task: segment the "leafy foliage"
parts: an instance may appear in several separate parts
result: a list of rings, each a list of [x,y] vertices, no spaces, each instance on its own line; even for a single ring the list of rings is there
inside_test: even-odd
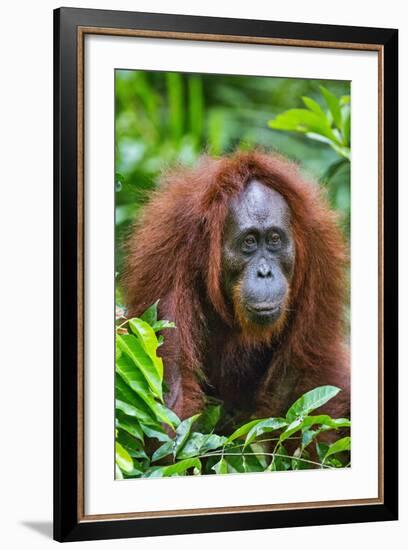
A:
[[[318,440],[319,433],[350,427],[349,419],[334,419],[327,415],[311,416],[312,412],[334,397],[340,390],[332,386],[318,387],[301,396],[288,410],[285,418],[274,418],[252,419],[235,429],[230,436],[218,435],[215,430],[220,419],[222,406],[210,402],[204,411],[182,421],[164,403],[165,388],[163,378],[163,363],[156,353],[160,344],[157,331],[177,328],[171,322],[157,320],[157,301],[141,317],[123,320],[123,313],[119,317],[116,332],[117,343],[116,372],[116,479],[132,478],[275,471],[316,467],[323,468],[345,467],[341,454],[350,450],[350,437],[342,437],[329,445]],[[310,449],[314,443],[319,462],[310,458]],[[295,449],[291,455],[285,446],[290,441],[295,443]]]
[[[159,175],[167,166],[177,163],[191,166],[204,151],[219,156],[237,149],[259,147],[275,150],[296,161],[300,161],[302,169],[326,186],[331,204],[341,215],[345,233],[349,234],[350,204],[350,121],[349,82],[286,78],[117,70],[115,78],[116,192],[116,251],[117,271],[121,271],[123,256],[122,243],[151,190],[156,187]],[[289,117],[289,127],[282,122]],[[287,115],[291,110],[298,114]]]
[[[324,110],[320,105],[310,97],[304,96],[302,98],[306,108],[300,109],[290,109],[280,114],[268,123],[271,128],[278,130],[292,131],[305,134],[309,138],[329,144],[340,156],[350,159],[350,96],[343,96],[339,98],[325,87],[320,85],[320,90],[326,103],[327,110]]]

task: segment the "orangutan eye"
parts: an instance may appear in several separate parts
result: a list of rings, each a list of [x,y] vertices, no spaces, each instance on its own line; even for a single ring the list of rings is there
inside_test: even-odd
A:
[[[243,249],[246,251],[250,251],[254,250],[257,246],[257,241],[254,235],[250,234],[246,236],[243,242]]]
[[[280,247],[281,243],[281,239],[279,234],[275,232],[271,234],[268,240],[268,244],[274,248],[276,248]]]

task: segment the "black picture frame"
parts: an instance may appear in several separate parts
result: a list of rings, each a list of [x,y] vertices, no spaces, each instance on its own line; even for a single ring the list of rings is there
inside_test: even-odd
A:
[[[398,142],[398,30],[391,29],[219,18],[70,8],[61,8],[54,11],[54,322],[54,538],[59,541],[67,541],[256,529],[313,525],[396,520],[398,516],[398,415],[397,410],[398,376],[397,370],[398,328],[398,207],[397,166]],[[143,518],[101,519],[81,519],[78,491],[83,479],[79,479],[78,427],[81,421],[77,406],[81,377],[76,367],[83,329],[76,313],[82,290],[78,285],[78,266],[81,262],[78,202],[82,200],[78,184],[78,141],[80,134],[77,117],[79,96],[78,91],[78,29],[82,28],[114,28],[117,34],[130,29],[147,31],[218,36],[218,40],[228,36],[272,39],[318,45],[334,43],[377,45],[382,54],[382,172],[383,176],[382,279],[383,317],[382,327],[383,349],[382,450],[383,495],[380,502],[342,506],[222,513]]]

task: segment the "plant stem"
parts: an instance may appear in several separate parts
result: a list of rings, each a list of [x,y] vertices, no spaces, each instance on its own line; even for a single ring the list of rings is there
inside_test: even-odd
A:
[[[275,453],[260,452],[256,453],[237,453],[217,452],[212,453],[208,453],[198,456],[198,458],[204,458],[216,456],[255,456],[259,455],[270,456],[276,456],[286,458],[295,458],[296,460],[315,465],[321,467],[329,469],[337,469],[330,466],[324,465],[320,463],[299,457],[289,457],[286,455]]]

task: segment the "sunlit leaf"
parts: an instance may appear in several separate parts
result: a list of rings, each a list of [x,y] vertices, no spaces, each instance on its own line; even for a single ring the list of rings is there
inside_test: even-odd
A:
[[[227,474],[228,472],[228,465],[225,459],[223,458],[221,458],[212,468],[216,474]]]
[[[342,125],[341,110],[339,100],[336,95],[323,86],[320,86],[321,93],[323,95],[331,114],[333,118],[333,121],[337,128],[341,129]]]
[[[302,395],[288,410],[286,416],[286,420],[291,423],[297,418],[306,416],[315,409],[320,407],[323,405],[339,393],[340,389],[334,386],[327,385],[318,387]]]
[[[128,472],[132,470],[133,468],[133,463],[132,459],[129,454],[120,443],[116,442],[115,446],[116,456],[116,463],[122,471]]]
[[[323,462],[325,462],[329,456],[344,451],[349,451],[351,446],[351,438],[348,436],[345,437],[340,439],[331,444],[326,451],[324,456],[323,458]]]
[[[197,414],[182,421],[177,428],[174,442],[173,453],[174,457],[176,457],[178,452],[180,451],[187,440],[191,430],[192,426],[197,418],[201,415]]]
[[[275,431],[283,427],[287,426],[287,420],[280,418],[269,418],[262,421],[253,426],[248,433],[245,441],[244,448],[249,445],[252,441],[261,435],[267,433]]]
[[[162,380],[163,372],[160,373],[155,364],[143,348],[139,340],[134,336],[130,334],[116,335],[117,344],[123,352],[127,354],[132,359],[142,372],[154,394],[163,402],[162,389]],[[154,331],[146,324],[149,328],[154,336]],[[133,321],[132,319],[129,324]]]

